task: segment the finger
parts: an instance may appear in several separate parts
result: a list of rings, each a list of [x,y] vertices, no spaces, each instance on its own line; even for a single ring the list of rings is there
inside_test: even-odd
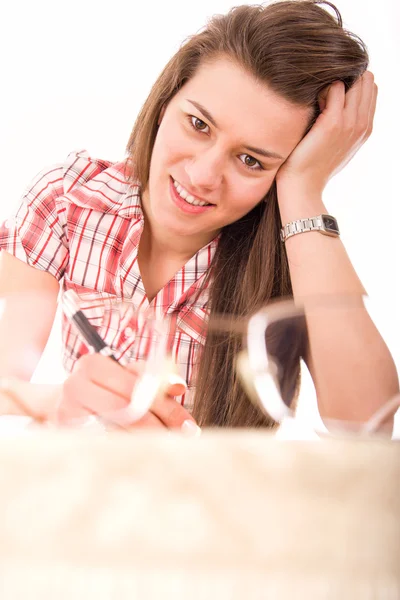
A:
[[[187,386],[186,382],[182,377],[175,373],[169,373],[166,383],[162,391],[168,396],[174,397],[184,395],[187,391]]]
[[[345,93],[345,106],[346,114],[355,121],[358,113],[361,99],[363,91],[363,75],[356,80],[356,81],[349,90]]]
[[[137,375],[141,375],[144,371],[146,367],[146,361],[142,360],[138,360],[128,364],[126,367],[129,371]]]
[[[110,415],[116,421],[123,424],[129,424],[139,422],[148,412],[153,410],[153,405],[156,397],[172,400],[174,396],[180,396],[186,393],[187,389],[186,382],[180,376],[170,372],[167,376],[155,379],[154,375],[149,375],[146,381],[143,378],[140,382],[145,384],[136,386],[131,397],[128,408],[120,414],[114,415]],[[176,406],[176,401],[171,404],[172,408]]]
[[[166,429],[165,425],[153,412],[149,412],[139,421],[138,421],[131,426],[124,428],[128,431],[132,431],[138,429],[149,429],[154,428],[158,429],[162,428]],[[183,423],[180,429],[185,435],[192,437],[198,437],[201,433],[201,429],[197,425],[193,419],[186,419]]]
[[[138,429],[149,429],[153,428],[160,429],[166,429],[166,426],[161,422],[159,418],[150,411],[138,421],[132,422],[131,421],[127,412],[124,409],[113,414],[111,419],[108,418],[102,419],[104,424],[106,424],[107,430],[120,430],[128,432],[131,432]]]
[[[325,108],[326,104],[326,99],[329,89],[330,86],[329,86],[325,88],[319,93],[317,100],[318,100],[319,108],[322,113]]]
[[[162,391],[166,393],[171,396],[179,396],[184,394],[187,390],[187,384],[185,380],[179,375],[175,372],[174,367],[167,364],[167,367],[170,366],[170,369],[167,368],[167,373],[164,377],[162,383]],[[127,366],[127,368],[137,375],[141,376],[145,372],[146,366],[146,361],[136,361]]]
[[[378,92],[378,88],[376,84],[374,82],[374,90],[373,94],[369,111],[368,120],[367,133],[368,137],[372,132],[373,128],[373,123],[376,110]]]
[[[147,414],[138,421],[126,427],[129,430],[140,429],[157,428],[161,428],[166,429],[165,425],[153,412],[149,411]]]
[[[87,379],[97,386],[114,394],[126,399],[130,399],[134,387],[137,380],[137,374],[132,370],[123,367],[108,357],[103,356],[99,354],[89,354],[82,356],[78,361],[73,373],[77,373],[83,379]]]
[[[370,72],[365,72],[361,78],[360,93],[358,97],[358,105],[355,109],[354,105],[349,105],[352,112],[356,114],[356,120],[354,121],[354,125],[359,133],[364,133],[367,129],[369,124],[371,104],[372,104],[375,92],[374,75]],[[350,90],[349,94],[353,90]]]
[[[332,83],[327,92],[325,100],[325,106],[324,113],[331,116],[341,115],[345,104],[345,84],[341,81],[336,81]]]
[[[62,397],[59,403],[55,408],[52,420],[55,424],[60,425],[64,425],[71,424],[74,420],[78,419],[82,419],[92,414],[90,410],[89,412],[81,403],[71,399],[71,397],[66,398]]]
[[[165,388],[165,392],[168,396],[175,397],[183,395],[187,392],[187,387],[185,383],[179,382],[175,382],[177,383],[171,383]]]
[[[151,411],[154,414],[169,428],[176,428],[180,429],[185,421],[188,420],[195,422],[190,413],[173,398],[166,395],[166,394],[158,395],[153,403]]]
[[[75,373],[68,378],[64,383],[61,401],[57,410],[58,420],[67,421],[67,420],[80,418],[89,414],[94,414],[102,416],[111,415],[124,409],[129,403],[129,398],[118,395],[100,386],[96,385],[80,373]]]

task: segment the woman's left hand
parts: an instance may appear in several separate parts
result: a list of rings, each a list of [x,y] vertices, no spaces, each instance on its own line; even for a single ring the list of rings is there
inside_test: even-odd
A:
[[[371,72],[366,71],[346,94],[343,81],[337,81],[323,91],[319,98],[319,104],[322,111],[311,129],[296,147],[288,158],[278,171],[276,178],[278,186],[288,182],[314,192],[322,193],[329,179],[346,165],[368,138],[372,131],[378,89]]]

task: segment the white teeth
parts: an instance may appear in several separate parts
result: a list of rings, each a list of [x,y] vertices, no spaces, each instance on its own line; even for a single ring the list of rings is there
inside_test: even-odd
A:
[[[176,188],[180,196],[184,199],[185,199],[189,196],[190,196],[186,190],[184,190],[179,184],[177,188]]]
[[[173,179],[173,183],[179,195],[187,202],[193,205],[198,206],[205,206],[209,204],[210,203],[200,201],[196,199],[190,194],[174,180]]]

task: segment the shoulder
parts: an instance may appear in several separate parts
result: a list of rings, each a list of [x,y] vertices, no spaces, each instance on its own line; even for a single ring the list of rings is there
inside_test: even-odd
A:
[[[72,151],[67,157],[65,161],[62,165],[62,171],[64,192],[67,193],[80,186],[85,184],[105,172],[118,163],[90,156],[87,150],[80,150],[76,151]]]
[[[102,213],[118,214],[121,216],[130,218],[140,212],[140,186],[130,175],[126,160],[117,162],[91,157],[86,150],[70,152],[62,168],[63,194],[64,199],[82,208],[96,210]]]
[[[46,167],[39,172],[26,189],[24,195],[24,203],[32,210],[49,213],[55,211],[61,216],[71,205],[86,210],[93,210],[103,213],[115,214],[126,218],[141,217],[140,185],[130,175],[126,160],[115,162],[90,156],[86,150],[78,150],[70,153],[63,162]]]
[[[30,196],[33,192],[36,197],[39,192],[45,195],[51,193],[61,195],[87,182],[115,164],[110,161],[91,158],[86,150],[70,152],[65,161],[49,165],[43,168],[30,182],[25,191],[25,195]]]

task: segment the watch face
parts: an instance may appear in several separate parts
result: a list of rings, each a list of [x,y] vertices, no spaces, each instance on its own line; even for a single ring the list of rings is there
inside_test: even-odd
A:
[[[337,222],[335,218],[329,215],[322,215],[322,219],[325,230],[330,233],[337,235],[339,235],[339,230]]]

